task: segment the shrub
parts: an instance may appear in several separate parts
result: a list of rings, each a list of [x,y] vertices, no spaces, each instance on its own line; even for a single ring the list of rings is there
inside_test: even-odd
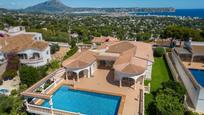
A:
[[[68,53],[64,56],[64,60],[70,57],[75,54],[78,50],[78,47],[76,46],[72,48],[71,48],[69,52],[66,52]]]
[[[32,85],[40,79],[40,76],[38,70],[36,68],[27,66],[22,66],[20,69],[19,73],[20,75],[20,79],[22,84],[26,84],[27,86],[31,86]]]
[[[38,88],[34,91],[40,93],[44,90],[41,88],[42,87]]]
[[[166,52],[172,52],[172,48],[166,48]]]
[[[46,66],[44,66],[37,68],[32,67],[24,65],[24,66],[21,67],[19,71],[21,83],[24,84],[26,84],[28,87],[32,85],[38,81],[42,78],[48,74],[46,73],[48,69],[48,67]]]
[[[20,97],[10,96],[8,96],[0,95],[0,101],[1,99],[0,104],[0,111],[1,115],[26,115],[26,113],[22,111],[23,109],[23,102]]]
[[[3,83],[2,79],[1,81],[0,79],[0,85],[4,84]]]
[[[18,95],[18,91],[15,89],[11,91],[11,95],[14,96]]]
[[[43,88],[45,89],[50,86],[53,82],[54,81],[49,80],[45,83]]]
[[[181,83],[173,81],[169,81],[162,83],[162,88],[163,90],[168,89],[172,89],[175,93],[174,92],[175,95],[173,96],[177,96],[180,100],[182,102],[183,102],[183,98],[186,93],[186,89],[185,88]]]
[[[190,111],[187,111],[183,114],[186,115],[200,115],[198,113]]]
[[[52,44],[50,48],[51,52],[51,54],[53,54],[58,51],[60,50],[60,48],[58,44]]]
[[[145,86],[149,86],[147,85],[152,81],[148,80],[145,80],[144,83]]]
[[[155,101],[156,105],[157,113],[160,113],[162,115],[183,115],[184,113],[184,108],[182,103],[180,103],[178,98],[167,94],[160,94],[159,96],[158,94]]]
[[[17,74],[19,63],[19,59],[17,55],[12,53],[11,53],[7,55],[8,60],[6,70],[3,74],[3,76],[2,74],[3,79],[7,80],[8,79],[13,79]]]
[[[160,47],[159,47],[155,49],[154,52],[154,56],[157,57],[162,57],[163,56],[165,52],[164,48]]]
[[[60,66],[59,62],[60,63],[58,60],[53,60],[50,64],[50,68],[54,70],[55,69],[59,68]]]
[[[17,74],[17,71],[15,70],[10,69],[12,70],[8,69],[7,69],[2,76],[4,80],[10,80],[14,78]]]

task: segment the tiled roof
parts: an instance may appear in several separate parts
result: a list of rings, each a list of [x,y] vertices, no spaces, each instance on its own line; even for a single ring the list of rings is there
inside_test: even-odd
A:
[[[98,59],[101,60],[101,59],[108,60],[115,60],[113,67],[116,71],[119,71],[125,73],[132,74],[136,74],[136,75],[144,73],[146,69],[148,62],[149,61],[153,62],[154,60],[153,56],[152,45],[147,43],[131,41],[122,41],[118,42],[115,42],[106,46],[104,49],[108,49],[103,53],[105,54],[98,52],[98,54],[94,54],[91,50],[89,52],[88,50],[84,52],[78,53],[80,52],[77,53],[69,59],[68,59],[63,62],[63,66],[65,67],[74,68],[82,68],[86,67],[93,62]],[[115,55],[117,54],[118,56]]]
[[[112,42],[116,42],[120,41],[116,38],[110,37],[94,37],[92,41],[90,42],[95,43],[99,43]]]
[[[87,50],[85,51],[79,52],[79,51],[71,57],[65,60],[62,64],[64,67],[71,68],[83,68],[87,66],[95,61],[96,61],[96,57],[95,57],[93,52]]]
[[[43,41],[39,41],[33,40],[33,36],[35,35],[29,34],[22,34],[12,37],[9,38],[4,41],[4,44],[6,44],[2,47],[2,51],[5,52],[17,52],[22,51],[28,49],[30,49],[41,50],[39,51],[43,50],[48,47],[49,44],[47,42]]]

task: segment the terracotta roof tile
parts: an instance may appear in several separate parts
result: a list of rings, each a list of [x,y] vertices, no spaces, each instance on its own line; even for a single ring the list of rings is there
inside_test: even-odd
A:
[[[98,52],[99,54],[87,50],[87,51],[79,53],[79,52],[75,54],[75,55],[68,59],[63,62],[63,66],[65,67],[76,68],[82,68],[92,63],[98,59],[116,60],[113,66],[113,67],[116,71],[120,71],[125,73],[134,74],[141,74],[145,72],[147,65],[148,61],[154,61],[152,47],[152,45],[147,43],[131,41],[122,41],[118,42],[115,42],[111,44],[107,45],[107,44],[103,46],[109,47],[108,48],[108,50],[102,53]],[[112,52],[114,54],[119,54],[119,56],[115,58],[112,58],[111,56]],[[102,54],[105,53],[110,54],[108,55],[99,55]]]
[[[29,34],[21,34],[13,37],[11,37],[5,41],[6,44],[3,48],[2,46],[2,51],[5,52],[17,52],[22,51],[28,49],[30,49],[43,50],[49,46],[49,44],[47,42],[43,41],[39,41],[33,40],[33,36],[35,35]]]
[[[95,43],[99,43],[112,42],[116,42],[120,41],[116,38],[110,37],[94,37],[92,41],[90,42]]]

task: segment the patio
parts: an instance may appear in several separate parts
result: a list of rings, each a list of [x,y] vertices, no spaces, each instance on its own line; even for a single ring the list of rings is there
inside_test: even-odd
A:
[[[187,61],[183,61],[183,63],[185,66],[185,67],[193,69],[199,69],[203,70],[204,68],[204,63],[202,62],[193,62]],[[191,64],[190,65],[190,63],[191,63]]]

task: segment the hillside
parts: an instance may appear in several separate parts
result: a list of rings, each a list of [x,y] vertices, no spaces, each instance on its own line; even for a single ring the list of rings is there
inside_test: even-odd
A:
[[[55,12],[53,13],[59,12],[63,12],[69,9],[69,7],[65,5],[59,0],[49,0],[47,1],[42,3],[29,7],[25,9],[24,10],[24,11],[29,12]]]

